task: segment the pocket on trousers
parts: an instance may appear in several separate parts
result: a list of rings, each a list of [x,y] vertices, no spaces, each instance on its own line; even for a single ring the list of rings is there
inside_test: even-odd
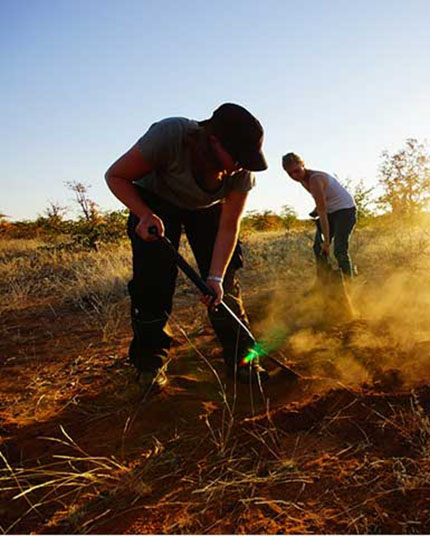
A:
[[[244,260],[243,249],[242,244],[240,240],[238,240],[232,257],[231,264],[233,268],[237,269],[242,268],[244,264]]]
[[[128,236],[131,240],[136,237],[135,229],[139,221],[139,219],[136,215],[131,212],[130,211],[129,216],[127,222],[127,234]]]

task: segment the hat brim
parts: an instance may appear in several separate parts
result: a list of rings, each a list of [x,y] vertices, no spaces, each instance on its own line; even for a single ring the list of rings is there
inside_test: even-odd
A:
[[[245,169],[251,171],[263,171],[267,169],[268,165],[264,155],[261,150],[256,150],[255,152],[249,153],[239,155],[238,160],[239,164]]]

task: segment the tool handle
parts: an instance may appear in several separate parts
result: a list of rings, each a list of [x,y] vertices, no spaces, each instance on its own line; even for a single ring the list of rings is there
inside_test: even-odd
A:
[[[158,231],[156,226],[155,225],[148,227],[148,233],[155,236],[159,237]]]
[[[148,230],[149,233],[155,236],[158,236],[161,241],[170,248],[175,257],[176,262],[180,269],[184,272],[203,294],[209,296],[216,297],[215,291],[208,285],[205,282],[200,276],[185,260],[182,256],[176,249],[168,238],[164,236],[162,237],[158,235],[157,228],[154,226],[150,226]]]
[[[175,257],[178,266],[190,279],[199,289],[204,295],[215,297],[216,295],[215,291],[207,285],[197,272],[191,267],[179,253],[168,238],[164,236],[162,237],[158,235],[157,229],[155,226],[151,226],[148,230],[149,233],[155,236],[159,236],[159,239],[171,250]],[[249,339],[249,344],[252,346],[256,346],[257,342],[250,330],[234,312],[222,300],[220,305],[233,319],[241,330]],[[293,371],[281,361],[269,355],[267,357],[273,361],[277,365],[293,376],[298,377],[297,373]]]

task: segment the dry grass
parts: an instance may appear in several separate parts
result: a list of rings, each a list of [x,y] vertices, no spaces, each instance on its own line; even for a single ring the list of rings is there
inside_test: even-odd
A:
[[[109,504],[119,500],[125,495],[132,506],[141,498],[151,494],[151,483],[146,474],[149,468],[153,469],[154,462],[163,452],[162,445],[155,441],[152,447],[141,453],[144,463],[119,461],[113,457],[93,456],[80,447],[61,426],[61,437],[40,438],[45,441],[56,443],[71,453],[53,455],[51,463],[37,465],[33,467],[12,467],[0,451],[0,458],[5,464],[0,473],[1,493],[9,495],[11,502],[25,499],[29,508],[9,526],[1,528],[4,533],[12,533],[15,526],[31,513],[35,513],[42,520],[46,519],[46,511],[52,511],[56,513],[46,525],[47,529],[55,527],[72,532],[87,533],[91,525],[110,514]],[[103,512],[91,517],[92,510],[103,505]],[[163,466],[165,462],[161,460],[159,466]]]
[[[3,311],[26,307],[41,299],[48,299],[56,303],[64,303],[103,314],[108,306],[126,295],[126,283],[130,277],[131,265],[129,243],[102,246],[99,252],[80,250],[67,250],[60,247],[51,246],[37,240],[0,240],[0,302]],[[248,292],[256,292],[265,286],[278,287],[282,284],[296,285],[298,280],[309,280],[313,278],[314,266],[312,251],[313,231],[308,229],[247,234],[244,240],[245,267],[241,277]],[[422,276],[429,269],[430,240],[425,228],[413,228],[401,227],[393,232],[392,228],[367,228],[356,231],[351,248],[354,262],[368,281],[377,282],[397,272],[407,272],[409,277]],[[186,258],[193,262],[189,248],[183,240],[182,250]],[[184,281],[180,277],[180,291]],[[254,285],[257,277],[260,285]]]
[[[198,404],[194,429],[185,418],[161,436],[137,434],[152,407],[146,400],[132,407],[132,396],[103,398],[80,409],[80,419],[90,425],[99,419],[113,426],[127,408],[121,447],[112,448],[103,456],[93,454],[70,435],[65,424],[56,435],[32,440],[59,447],[40,460],[10,462],[3,453],[0,491],[17,513],[15,520],[0,527],[5,534],[21,528],[30,518],[39,532],[80,533],[117,529],[115,523],[128,516],[135,521],[131,531],[170,533],[288,533],[368,533],[389,532],[422,533],[428,531],[430,515],[430,395],[424,386],[428,378],[430,339],[429,320],[430,254],[426,230],[420,227],[395,229],[364,228],[355,234],[351,252],[360,274],[352,291],[355,304],[366,323],[326,328],[315,315],[315,303],[302,299],[303,290],[313,282],[312,233],[308,230],[247,235],[244,242],[246,268],[242,274],[243,287],[259,336],[280,337],[280,351],[299,362],[302,373],[332,378],[339,387],[334,391],[304,389],[291,404],[275,408],[264,392],[253,392],[245,414],[235,387],[229,392],[217,368],[190,333],[195,320],[173,313],[173,326],[182,343],[208,373],[218,392],[217,401],[204,405],[206,391]],[[52,249],[37,241],[7,241],[0,245],[0,284],[1,312],[6,315],[45,303],[89,316],[105,345],[123,323],[127,309],[126,284],[130,276],[129,248],[126,243],[92,252]],[[40,405],[41,392],[49,399],[50,389],[43,361],[34,365],[34,373],[26,388],[36,389],[38,396],[15,405],[23,416],[29,403],[35,416]],[[77,356],[77,376],[83,379],[87,365],[94,371],[101,356]],[[190,285],[181,278],[177,294],[180,306],[191,299]],[[73,373],[55,374],[56,387]],[[123,377],[116,382],[112,371],[111,391],[118,389]],[[181,411],[181,395],[180,389],[174,411]],[[129,441],[134,433],[131,449],[124,448],[125,438]],[[185,257],[190,258],[190,250],[184,246]],[[100,371],[108,370],[101,360]],[[157,411],[166,402],[160,399]],[[400,373],[399,391],[396,382]]]
[[[10,240],[1,242],[0,255],[0,297],[3,311],[21,309],[43,299],[58,303],[67,303],[82,307],[88,304],[97,310],[102,301],[110,302],[125,293],[124,286],[130,270],[129,248],[125,245],[116,247],[113,255],[111,247],[104,247],[99,253],[84,251],[70,251],[49,247],[36,241],[24,241]]]

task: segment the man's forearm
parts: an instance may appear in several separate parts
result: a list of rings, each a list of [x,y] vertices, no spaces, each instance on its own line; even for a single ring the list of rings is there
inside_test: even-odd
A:
[[[317,207],[318,214],[320,219],[321,228],[324,240],[324,242],[329,243],[330,243],[330,231],[328,219],[327,214],[325,207]]]
[[[130,181],[118,177],[106,175],[106,181],[110,189],[119,200],[133,213],[140,218],[148,214],[152,213],[151,209],[144,203],[140,197],[136,186]]]
[[[213,251],[209,274],[218,277],[224,277],[226,270],[234,251],[237,241],[239,233],[239,224],[235,227],[221,228],[218,231]]]

